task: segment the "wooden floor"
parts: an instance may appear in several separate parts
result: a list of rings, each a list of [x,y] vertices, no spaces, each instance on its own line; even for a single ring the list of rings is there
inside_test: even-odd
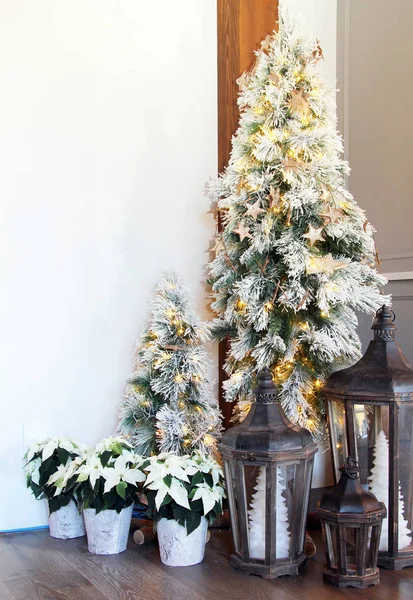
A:
[[[413,600],[413,568],[399,572],[381,571],[381,584],[363,591],[350,588],[340,590],[322,581],[323,556],[320,536],[315,536],[318,550],[316,557],[308,560],[307,566],[300,577],[284,577],[274,581],[263,580],[257,577],[249,577],[236,572],[229,565],[228,561],[231,545],[229,531],[212,530],[211,539],[207,546],[204,562],[199,565],[183,568],[167,568],[160,563],[156,542],[143,546],[136,546],[130,541],[128,550],[120,555],[103,557],[88,554],[85,538],[63,541],[50,538],[47,530],[41,531],[0,535],[0,600],[56,599],[61,600],[226,600],[331,600],[343,598],[363,600]]]

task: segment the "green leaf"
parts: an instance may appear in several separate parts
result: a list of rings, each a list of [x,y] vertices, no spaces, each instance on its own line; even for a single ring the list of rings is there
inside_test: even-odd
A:
[[[163,482],[169,487],[171,486],[172,480],[172,476],[170,473],[163,478]]]
[[[66,465],[67,462],[70,456],[70,453],[65,449],[60,447],[59,446],[57,450],[57,454],[59,461],[62,463],[60,464]]]
[[[200,525],[201,519],[201,514],[197,513],[190,512],[187,516],[186,521],[186,526],[187,534],[189,535]]]
[[[116,491],[120,497],[124,500],[126,499],[126,493],[127,483],[124,481],[120,481],[116,486]]]
[[[204,482],[204,475],[202,472],[198,471],[192,478],[191,483],[194,487],[196,485]]]
[[[112,455],[112,452],[107,450],[108,451],[104,451],[101,455],[101,462],[103,467],[105,467],[107,466]]]

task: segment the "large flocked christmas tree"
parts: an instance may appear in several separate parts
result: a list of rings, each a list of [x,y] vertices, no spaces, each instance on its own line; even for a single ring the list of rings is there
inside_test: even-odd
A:
[[[280,388],[283,407],[294,422],[307,427],[316,434],[322,430],[324,415],[320,387],[331,372],[354,363],[360,356],[356,311],[374,313],[386,300],[378,290],[386,281],[376,270],[376,252],[371,225],[343,184],[350,167],[341,159],[342,141],[336,130],[336,114],[334,96],[318,75],[317,64],[323,57],[318,40],[303,38],[292,16],[283,8],[280,15],[279,32],[267,37],[257,52],[254,68],[238,80],[240,91],[238,102],[240,113],[239,127],[232,141],[231,157],[227,169],[207,187],[211,199],[216,202],[222,226],[215,243],[216,256],[209,266],[214,298],[212,306],[218,316],[212,327],[216,340],[229,339],[229,348],[225,367],[229,378],[224,384],[226,401],[238,400],[238,417],[248,408],[256,372],[266,366],[270,368]]]
[[[121,408],[119,431],[130,438],[137,452],[147,456],[155,453],[172,451],[179,456],[196,450],[214,454],[216,446],[216,435],[220,429],[220,417],[217,403],[208,380],[209,363],[204,344],[209,335],[207,326],[196,317],[191,305],[189,292],[175,274],[167,273],[159,284],[153,307],[152,319],[148,328],[144,331],[138,351],[136,372],[130,380],[125,399]]]

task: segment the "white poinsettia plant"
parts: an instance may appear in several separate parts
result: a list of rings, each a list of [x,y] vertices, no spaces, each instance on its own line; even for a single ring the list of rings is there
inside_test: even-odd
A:
[[[145,475],[141,467],[144,460],[141,456],[133,452],[131,444],[124,437],[109,437],[98,443],[94,451],[91,451],[84,456],[83,460],[78,463],[75,473],[79,487],[79,492],[82,508],[93,508],[98,513],[103,510],[114,510],[118,512],[134,503],[137,499],[139,489],[138,485],[145,480]]]
[[[186,528],[188,535],[198,527],[201,521],[201,517],[205,516],[211,524],[222,511],[222,500],[225,496],[223,473],[219,464],[209,456],[197,451],[190,455],[178,456],[172,453],[163,453],[148,459],[140,466],[147,474],[144,486],[147,495],[148,505],[148,515],[156,521],[165,518],[175,520]]]
[[[27,485],[37,499],[46,499],[51,513],[69,504],[72,499],[77,503],[78,500],[75,471],[79,463],[87,449],[84,445],[69,437],[51,437],[35,442],[27,451],[24,458]]]

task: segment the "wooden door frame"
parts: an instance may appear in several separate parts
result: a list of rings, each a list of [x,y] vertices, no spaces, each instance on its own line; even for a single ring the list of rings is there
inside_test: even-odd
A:
[[[217,26],[218,30],[217,41],[218,76],[218,171],[222,172],[228,161],[231,148],[231,139],[237,128],[239,117],[237,105],[238,88],[236,81],[254,60],[254,51],[259,48],[261,40],[275,29],[278,16],[278,0],[217,0]],[[219,345],[219,403],[224,419],[224,428],[230,427],[233,404],[225,402],[223,395],[222,385],[226,378],[223,367],[227,350],[225,341]]]

